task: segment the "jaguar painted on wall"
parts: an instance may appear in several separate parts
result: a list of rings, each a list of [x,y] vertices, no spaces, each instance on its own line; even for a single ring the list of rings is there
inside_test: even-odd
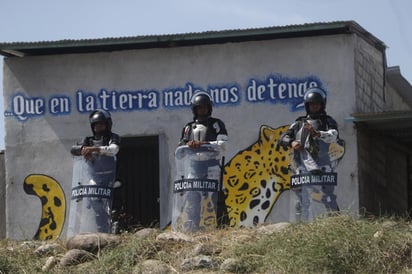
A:
[[[289,149],[285,149],[278,145],[278,141],[281,135],[287,130],[289,126],[282,126],[275,128],[265,125],[261,125],[258,140],[245,149],[238,152],[224,167],[223,185],[229,225],[233,227],[238,226],[244,226],[248,227],[264,223],[281,194],[285,191],[290,189],[290,160],[293,152]],[[344,154],[344,147],[340,144],[331,144],[329,148],[329,157],[334,160],[338,160],[342,158]]]

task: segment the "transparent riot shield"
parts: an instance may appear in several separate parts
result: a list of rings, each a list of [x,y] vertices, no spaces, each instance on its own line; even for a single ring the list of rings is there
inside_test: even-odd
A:
[[[302,123],[302,128],[296,133],[296,138],[301,144],[303,150],[297,151],[292,150],[291,160],[291,169],[292,173],[290,181],[291,197],[291,201],[290,210],[294,212],[290,216],[292,221],[310,221],[318,216],[331,211],[338,211],[337,197],[335,193],[335,188],[337,184],[337,175],[335,169],[339,161],[343,156],[344,152],[344,144],[339,141],[335,143],[327,143],[319,139],[314,139]],[[316,120],[305,121],[311,124],[316,130],[319,125]]]
[[[81,156],[74,156],[73,163],[73,171],[71,199],[67,237],[71,237],[79,233],[96,232],[111,233],[111,223],[110,216],[112,203],[113,185],[115,180],[116,168],[116,158],[112,156],[99,155],[94,156],[90,159],[86,160]]]
[[[337,172],[322,172],[317,174],[309,173],[304,173],[293,175],[291,177],[290,186],[292,193],[292,201],[293,203],[290,208],[295,213],[290,217],[295,218],[295,221],[300,222],[310,221],[322,214],[324,214],[329,211],[337,211],[338,207],[334,190],[337,183]]]
[[[177,172],[176,179],[173,183],[173,201],[172,224],[172,230],[186,232],[191,232],[211,230],[217,228],[217,216],[218,192],[221,188],[221,184],[220,179],[221,175],[220,158],[220,153],[209,145],[204,145],[197,149],[192,149],[187,146],[181,146],[176,149],[175,154],[175,159]]]

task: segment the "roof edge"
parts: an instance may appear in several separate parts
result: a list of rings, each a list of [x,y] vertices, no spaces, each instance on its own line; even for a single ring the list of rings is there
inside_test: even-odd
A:
[[[234,30],[210,31],[203,32],[161,35],[155,35],[128,37],[93,39],[25,42],[0,43],[0,54],[7,57],[19,57],[39,55],[79,53],[84,53],[121,50],[181,46],[235,42],[241,42],[255,40],[268,40],[284,38],[289,38],[309,36],[341,34],[348,34],[355,33],[359,35],[379,49],[384,50],[386,47],[383,42],[364,29],[354,21],[338,21],[326,23],[310,23],[298,25],[294,25]]]
[[[386,70],[386,78],[388,81],[395,89],[398,93],[405,101],[409,106],[412,106],[412,86],[407,79],[402,76],[399,66],[391,66],[393,67],[388,67]]]
[[[361,113],[354,113],[344,119],[345,121],[354,122],[365,122],[380,121],[384,121],[397,120],[395,121],[404,120],[412,120],[412,111],[388,111],[387,112],[383,112]]]

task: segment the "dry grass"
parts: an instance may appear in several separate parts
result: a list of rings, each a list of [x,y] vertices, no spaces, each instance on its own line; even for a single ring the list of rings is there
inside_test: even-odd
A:
[[[134,237],[132,233],[121,234],[124,240],[119,246],[104,249],[99,252],[96,260],[76,266],[63,268],[55,267],[50,273],[132,273],[140,263],[148,259],[154,259],[159,260],[171,266],[178,271],[182,273],[181,264],[183,259],[191,256],[195,246],[200,243],[207,243],[213,245],[220,251],[212,256],[215,261],[222,262],[228,258],[238,259],[239,263],[236,269],[236,273],[407,273],[412,266],[411,250],[412,242],[412,227],[408,220],[391,218],[361,219],[357,220],[345,215],[338,215],[333,217],[322,218],[308,224],[294,224],[283,230],[269,235],[259,234],[256,229],[222,229],[209,233],[194,234],[195,241],[191,243],[168,243],[156,241],[154,235],[142,240]],[[38,245],[34,242],[18,242],[3,240],[0,244],[0,273],[45,273],[40,270],[49,256],[35,256],[33,252]],[[219,269],[204,269],[192,273],[219,273]],[[63,254],[53,254],[58,257]]]

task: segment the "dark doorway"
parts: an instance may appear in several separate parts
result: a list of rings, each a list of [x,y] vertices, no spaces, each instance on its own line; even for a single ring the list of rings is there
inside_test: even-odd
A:
[[[117,200],[117,207],[121,209],[122,218],[123,226],[127,229],[133,227],[158,225],[160,219],[159,200],[159,140],[158,136],[147,136],[143,137],[122,137],[121,142],[121,148],[118,154],[118,177],[123,184],[119,190],[115,191],[115,204]]]

